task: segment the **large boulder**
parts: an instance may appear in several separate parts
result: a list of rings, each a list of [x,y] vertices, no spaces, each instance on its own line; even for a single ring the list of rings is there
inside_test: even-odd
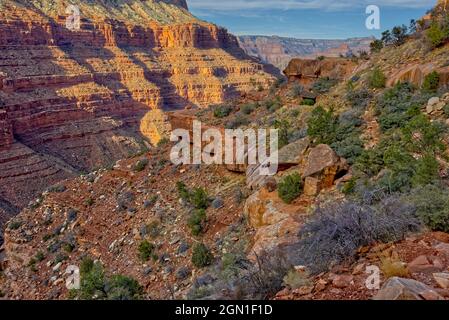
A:
[[[310,145],[310,139],[307,137],[298,140],[285,146],[279,150],[278,157],[278,171],[283,171],[298,165],[303,162],[306,153]],[[266,164],[262,163],[257,165],[248,165],[246,169],[247,187],[253,190],[261,189],[260,188],[265,186],[270,177],[261,173],[261,171]]]
[[[422,283],[412,279],[408,279],[395,277],[389,279],[378,293],[373,299],[376,300],[444,300],[434,289]]]
[[[255,229],[256,233],[254,237],[254,244],[250,256],[251,257],[264,251],[279,250],[284,247],[298,242],[298,232],[302,224],[301,219],[305,217],[306,211],[305,207],[297,205],[290,205],[286,204],[279,198],[275,192],[269,192],[267,189],[263,188],[250,196],[246,201],[244,209],[245,215],[248,219],[250,226]]]
[[[283,71],[290,82],[299,82],[304,88],[310,88],[316,80],[323,77],[327,77],[331,79],[344,80],[351,76],[358,65],[349,59],[341,58],[329,58],[329,57],[323,60],[301,59],[292,59],[285,70]]]
[[[284,168],[288,169],[290,167],[300,164],[307,150],[310,145],[310,137],[305,137],[287,145],[280,149],[278,159],[279,163],[279,167],[283,169]]]
[[[310,151],[302,166],[301,171],[303,178],[314,177],[320,181],[320,188],[328,188],[332,186],[337,178],[342,176],[348,172],[349,167],[346,161],[338,156],[328,145],[321,144],[310,150]]]

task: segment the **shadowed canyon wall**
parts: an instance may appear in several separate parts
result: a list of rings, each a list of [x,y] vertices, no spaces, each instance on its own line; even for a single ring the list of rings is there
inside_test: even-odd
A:
[[[58,7],[41,8],[38,1],[1,1],[0,5],[0,74],[0,223],[30,201],[48,186],[66,178],[110,164],[119,159],[138,153],[147,148],[149,142],[156,143],[169,129],[164,111],[205,106],[220,102],[261,85],[266,87],[272,79],[263,66],[249,57],[239,48],[237,40],[224,29],[197,20],[187,12],[186,1],[141,1],[127,0],[115,1],[110,16],[105,17],[101,1],[78,1],[81,8],[81,28],[77,32],[65,28],[64,1],[56,1]],[[136,15],[124,20],[120,14],[136,7]],[[122,10],[117,5],[127,6]]]

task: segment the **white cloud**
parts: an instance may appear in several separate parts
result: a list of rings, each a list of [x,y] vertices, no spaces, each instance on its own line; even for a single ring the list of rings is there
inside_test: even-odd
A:
[[[189,7],[194,10],[227,11],[252,10],[266,10],[279,9],[283,10],[296,9],[317,9],[338,11],[358,7],[363,7],[373,3],[381,7],[416,8],[431,8],[436,4],[437,0],[225,0],[221,1],[211,0],[188,0]]]

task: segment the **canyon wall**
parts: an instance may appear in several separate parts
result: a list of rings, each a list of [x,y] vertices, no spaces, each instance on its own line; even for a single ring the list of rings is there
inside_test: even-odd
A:
[[[367,38],[333,39],[328,40],[324,39],[305,39],[287,38],[275,36],[239,36],[238,38],[240,45],[245,51],[249,55],[259,58],[265,63],[269,63],[275,66],[280,70],[284,70],[290,61],[295,58],[308,59],[314,59],[320,56],[332,57],[349,56],[353,54],[358,54],[364,51],[369,52],[370,48],[370,44],[374,38]]]
[[[264,66],[249,57],[239,48],[237,40],[224,29],[195,19],[188,13],[185,1],[143,1],[123,0],[114,2],[135,6],[145,5],[146,12],[168,12],[176,22],[175,12],[179,13],[179,23],[169,23],[150,16],[145,23],[135,23],[133,19],[119,20],[123,12],[111,7],[111,17],[103,17],[101,1],[78,1],[82,10],[81,28],[75,32],[66,28],[64,10],[55,13],[49,8],[38,7],[33,0],[29,2],[2,0],[0,14],[0,201],[0,220],[16,208],[25,206],[40,192],[50,185],[143,151],[152,143],[157,143],[168,129],[163,111],[182,109],[188,107],[203,107],[220,102],[261,85],[266,87],[274,78],[264,71]],[[63,10],[64,1],[56,1]],[[93,8],[99,12],[97,17],[92,12]],[[140,11],[137,18],[142,20]]]

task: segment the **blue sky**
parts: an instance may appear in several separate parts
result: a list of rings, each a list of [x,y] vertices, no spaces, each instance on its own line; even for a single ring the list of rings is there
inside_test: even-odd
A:
[[[411,18],[416,19],[424,15],[426,11],[434,6],[438,0],[303,0],[187,0],[192,13],[202,19],[225,27],[231,32],[238,35],[246,34],[253,35],[275,35],[288,37],[326,39],[331,39],[368,36],[379,36],[382,31],[403,23],[408,25]],[[367,15],[365,11],[367,6],[373,4],[380,8],[381,30],[369,30],[364,26]]]

